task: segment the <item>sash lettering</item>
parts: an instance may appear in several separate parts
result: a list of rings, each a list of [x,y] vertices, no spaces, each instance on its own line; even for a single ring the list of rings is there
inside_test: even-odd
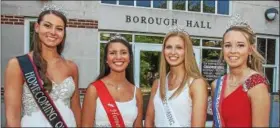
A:
[[[50,123],[52,127],[67,127],[66,123],[63,120],[59,112],[52,101],[48,94],[48,93],[45,92],[43,87],[39,80],[41,80],[37,74],[38,74],[36,68],[33,64],[31,60],[27,54],[22,56],[17,57],[17,58],[19,61],[20,66],[25,78],[25,80],[29,89],[33,96],[38,106],[41,110],[43,114],[49,122]]]
[[[110,94],[104,83],[100,80],[97,81],[92,84],[94,85],[98,93],[98,97],[99,97],[102,104],[106,112],[109,119],[110,123],[112,127],[125,127],[125,125],[121,114],[113,98]]]

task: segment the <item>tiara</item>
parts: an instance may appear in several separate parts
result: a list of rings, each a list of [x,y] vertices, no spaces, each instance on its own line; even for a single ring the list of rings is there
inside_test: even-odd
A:
[[[170,27],[168,33],[173,32],[181,32],[186,34],[189,35],[187,31],[185,31],[185,27],[183,27],[179,25],[174,25]]]
[[[42,7],[41,12],[51,10],[57,11],[64,15],[65,17],[67,14],[67,12],[63,10],[63,8],[53,4],[45,4],[43,8]]]
[[[126,38],[125,38],[119,34],[118,33],[116,34],[109,39],[109,42],[113,40],[120,39],[125,41],[128,42]]]
[[[253,31],[249,24],[247,23],[249,22],[241,18],[242,17],[238,14],[234,14],[236,15],[232,16],[228,23],[226,28],[228,29],[235,26],[239,27],[243,27],[247,28],[253,32]]]

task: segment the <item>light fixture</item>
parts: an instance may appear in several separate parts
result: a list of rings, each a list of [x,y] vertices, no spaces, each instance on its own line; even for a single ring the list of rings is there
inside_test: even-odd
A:
[[[271,21],[273,21],[276,17],[277,13],[278,15],[278,10],[274,8],[270,8],[265,11],[265,16],[266,20]]]

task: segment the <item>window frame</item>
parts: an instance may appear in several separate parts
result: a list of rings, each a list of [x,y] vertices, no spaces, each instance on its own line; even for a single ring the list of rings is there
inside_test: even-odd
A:
[[[276,68],[273,71],[273,84],[274,84],[271,90],[273,91],[270,93],[278,93],[279,87],[279,80],[280,80],[278,76],[279,76],[279,36],[262,35],[256,35],[256,39],[255,37],[256,43],[256,47],[258,47],[258,44],[257,39],[260,38],[266,39],[266,50],[267,48],[267,39],[275,39],[275,64],[263,64],[264,72],[265,75],[265,68]],[[265,55],[267,54],[266,52]]]
[[[176,10],[178,9],[174,10],[173,7],[173,1],[171,0],[167,0],[167,4],[166,6],[168,7],[164,8],[154,8],[153,5],[153,0],[150,0],[150,7],[148,7],[136,6],[137,2],[137,0],[134,0],[134,4],[133,6],[127,5],[120,5],[119,2],[121,0],[116,0],[116,4],[113,4],[101,3],[101,0],[98,2],[102,5],[115,6],[132,7],[140,8],[151,9],[168,10],[183,12],[193,13],[197,13],[206,15],[210,15],[227,16],[231,16],[232,12],[232,2],[233,1],[229,0],[229,3],[228,14],[218,14],[218,0],[215,0],[215,13],[204,13],[203,10],[203,0],[200,0],[200,10],[199,12],[193,11],[189,11],[188,8],[188,0],[185,1],[185,10]]]
[[[24,52],[25,54],[29,52],[30,48],[30,35],[31,37],[30,32],[30,26],[31,22],[36,22],[37,20],[37,18],[31,17],[25,17],[24,20]]]

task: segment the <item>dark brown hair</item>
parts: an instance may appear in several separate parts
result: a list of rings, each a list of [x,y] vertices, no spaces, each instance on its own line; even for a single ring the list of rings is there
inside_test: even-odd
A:
[[[117,38],[117,39],[110,40],[106,45],[104,51],[104,56],[103,61],[101,67],[101,71],[99,75],[96,80],[98,80],[108,75],[109,74],[111,69],[110,68],[106,62],[108,52],[108,48],[110,44],[115,43],[119,43],[123,44],[127,48],[129,52],[130,62],[128,65],[128,66],[125,71],[126,75],[126,79],[131,83],[134,85],[134,79],[133,75],[134,77],[133,66],[133,57],[132,48],[128,41],[125,41],[127,40]]]
[[[49,92],[51,92],[52,88],[52,83],[50,79],[46,76],[47,70],[47,64],[46,60],[42,57],[41,52],[42,54],[42,46],[38,33],[34,32],[33,35],[32,46],[31,48],[33,52],[33,60],[41,78],[43,81],[43,85],[45,89]],[[41,12],[37,20],[37,23],[40,24],[43,19],[45,15],[52,14],[56,15],[57,16],[63,20],[64,24],[64,36],[62,41],[57,47],[57,51],[60,56],[62,52],[63,51],[66,37],[66,31],[67,19],[63,14],[58,11],[52,10],[47,10],[42,12]]]

